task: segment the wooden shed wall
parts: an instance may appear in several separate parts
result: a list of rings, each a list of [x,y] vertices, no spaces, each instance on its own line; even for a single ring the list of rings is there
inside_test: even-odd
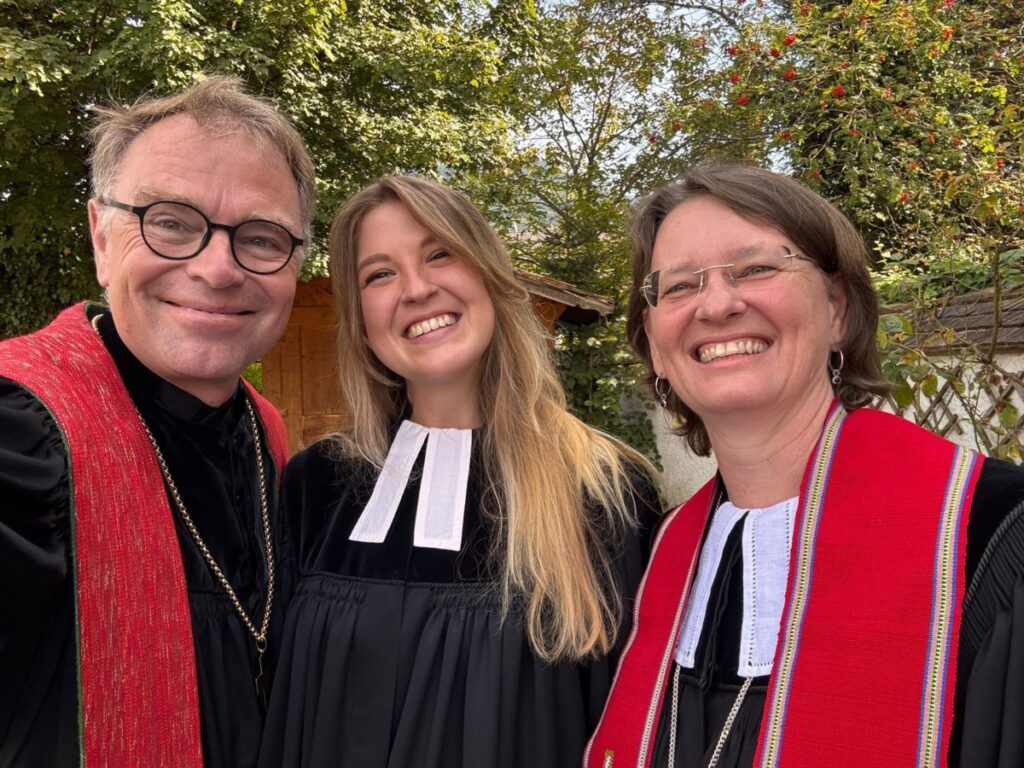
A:
[[[298,286],[293,310],[285,333],[280,341],[262,360],[263,376],[263,393],[282,413],[288,432],[290,450],[294,452],[345,424],[347,412],[338,384],[337,357],[335,351],[336,320],[330,283],[327,278],[317,278]],[[553,333],[555,323],[567,306],[532,293],[534,307],[548,331]]]

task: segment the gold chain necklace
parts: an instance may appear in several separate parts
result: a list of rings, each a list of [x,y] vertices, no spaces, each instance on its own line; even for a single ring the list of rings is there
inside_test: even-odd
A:
[[[262,448],[255,412],[250,399],[246,397],[245,402],[255,449],[259,480],[261,516],[267,575],[267,596],[260,628],[256,628],[237,595],[200,534],[180,495],[161,450],[146,421],[133,402],[133,407],[152,446],[165,482],[169,489],[177,510],[208,566],[229,598],[243,624],[254,640],[257,652],[257,673],[254,681],[258,696],[266,703],[267,686],[264,680],[263,656],[267,648],[267,640],[273,600],[275,577],[275,570],[269,520],[269,508]],[[105,313],[101,312],[91,319],[91,324],[96,333],[100,336],[99,323]]]
[[[170,472],[163,454],[147,423],[136,407],[136,412],[151,443],[162,474],[179,514],[210,569],[229,598],[245,627],[254,639],[257,652],[257,670],[255,684],[258,696],[266,702],[266,692],[262,658],[267,648],[267,638],[272,608],[275,578],[275,568],[270,531],[268,503],[262,445],[256,421],[256,415],[250,400],[245,399],[255,450],[258,470],[262,528],[267,570],[267,595],[261,625],[257,628],[203,539],[186,507]]]

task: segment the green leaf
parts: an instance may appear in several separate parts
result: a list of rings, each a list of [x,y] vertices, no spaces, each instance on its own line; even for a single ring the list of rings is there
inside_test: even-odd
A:
[[[892,391],[892,396],[897,405],[901,410],[911,405],[914,399],[914,389],[905,381],[904,381]]]
[[[936,394],[938,386],[939,377],[932,371],[921,380],[921,391],[926,397],[931,398]]]
[[[1017,408],[1010,403],[1004,402],[998,410],[998,416],[1000,425],[1007,430],[1016,430],[1019,418],[1019,413]]]

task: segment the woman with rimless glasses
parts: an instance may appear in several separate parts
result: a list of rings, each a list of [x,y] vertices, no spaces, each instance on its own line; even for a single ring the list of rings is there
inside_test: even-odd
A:
[[[976,455],[897,417],[865,407],[886,390],[874,338],[879,306],[869,278],[863,243],[847,219],[822,198],[788,177],[743,165],[708,164],[639,202],[634,225],[634,288],[628,318],[631,343],[648,368],[654,393],[678,422],[677,432],[697,454],[715,453],[719,472],[705,487],[668,515],[658,535],[611,697],[585,758],[589,768],[730,766],[1024,766],[1024,521],[1024,470]]]

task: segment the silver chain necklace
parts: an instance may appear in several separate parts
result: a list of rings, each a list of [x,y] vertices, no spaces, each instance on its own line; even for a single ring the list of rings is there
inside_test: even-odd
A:
[[[720,759],[722,751],[730,733],[741,706],[748,692],[753,679],[752,677],[746,677],[724,723],[712,755],[709,760],[707,768],[716,768]],[[678,723],[678,709],[680,668],[677,664],[674,670],[673,677],[671,711],[671,718],[669,734],[668,761],[668,768],[674,768],[675,764],[677,721]]]
[[[752,683],[753,677],[746,677],[730,710],[724,723],[715,747],[706,768],[716,768],[739,711]],[[680,666],[676,665],[673,673],[671,715],[669,734],[668,759],[668,768],[674,768],[675,762],[678,715]],[[717,493],[714,505],[716,513],[724,498],[724,494],[720,487]]]
[[[164,479],[181,518],[210,569],[227,595],[248,632],[254,639],[257,652],[257,672],[255,679],[257,695],[266,702],[266,684],[264,680],[263,656],[267,648],[267,638],[272,608],[275,578],[275,568],[269,521],[269,508],[262,448],[255,412],[250,401],[247,397],[245,401],[255,449],[258,470],[262,528],[267,570],[267,595],[262,620],[258,630],[203,539],[186,507],[170,472],[163,454],[147,423],[136,407],[136,412],[151,443]]]

